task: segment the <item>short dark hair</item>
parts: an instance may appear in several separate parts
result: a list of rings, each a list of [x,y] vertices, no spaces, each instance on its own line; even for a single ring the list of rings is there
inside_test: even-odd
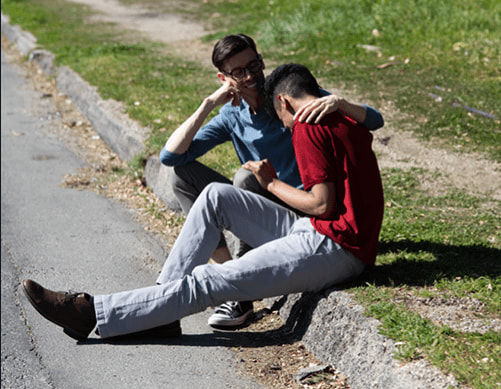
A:
[[[230,35],[226,36],[218,41],[215,46],[213,50],[212,57],[212,63],[218,70],[223,71],[222,67],[225,60],[249,48],[251,48],[258,55],[256,45],[253,39],[248,36],[244,34],[238,34],[236,35]]]
[[[264,88],[265,94],[265,107],[270,116],[278,118],[275,109],[275,103],[279,94],[286,94],[294,98],[298,98],[308,94],[317,97],[321,97],[322,95],[317,81],[305,65],[291,63],[278,66],[266,79]]]

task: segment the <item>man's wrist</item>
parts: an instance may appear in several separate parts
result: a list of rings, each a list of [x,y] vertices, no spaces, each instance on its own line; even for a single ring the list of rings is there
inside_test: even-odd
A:
[[[208,97],[204,99],[201,106],[203,111],[208,113],[212,111],[216,106],[215,102],[209,97]]]
[[[277,185],[280,181],[279,182],[278,178],[274,178],[267,184],[266,189],[269,192],[273,194],[275,194],[276,189]]]
[[[342,112],[344,114],[347,110],[349,111],[350,104],[345,98],[341,98],[339,101],[338,106],[338,110]]]

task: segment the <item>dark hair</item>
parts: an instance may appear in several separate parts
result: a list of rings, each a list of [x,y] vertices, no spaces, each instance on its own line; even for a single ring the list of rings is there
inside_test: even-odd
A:
[[[304,65],[290,63],[278,66],[266,79],[264,88],[265,96],[265,107],[270,116],[278,118],[275,109],[275,103],[279,94],[286,94],[294,98],[298,98],[308,94],[317,97],[321,97],[320,88],[316,80],[309,70]]]
[[[258,55],[256,45],[252,38],[244,34],[238,34],[236,35],[230,35],[226,36],[218,41],[215,46],[213,50],[212,57],[212,63],[218,70],[222,71],[222,66],[225,60],[249,48],[251,48]]]

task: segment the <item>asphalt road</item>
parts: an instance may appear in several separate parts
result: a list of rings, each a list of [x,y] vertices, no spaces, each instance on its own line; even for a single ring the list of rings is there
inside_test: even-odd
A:
[[[60,328],[47,321],[31,307],[20,289],[21,279],[31,278],[51,289],[83,291],[93,294],[109,293],[154,284],[158,267],[147,264],[162,264],[166,257],[161,244],[137,223],[130,212],[120,205],[89,191],[79,191],[59,186],[64,174],[72,173],[86,165],[46,130],[60,119],[51,103],[30,89],[19,68],[9,63],[2,51],[1,82],[1,267],[2,295],[1,316],[2,388],[259,388],[259,384],[237,373],[238,359],[226,346],[238,345],[238,340],[230,335],[213,333],[207,325],[208,311],[182,319],[183,335],[180,339],[144,341],[105,341],[93,334],[84,342],[77,342],[65,335]]]

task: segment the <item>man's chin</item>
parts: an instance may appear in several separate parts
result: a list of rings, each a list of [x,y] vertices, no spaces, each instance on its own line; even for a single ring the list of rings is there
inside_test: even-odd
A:
[[[240,91],[240,93],[241,97],[245,99],[253,99],[257,98],[263,93],[262,89],[258,88],[245,88]]]

